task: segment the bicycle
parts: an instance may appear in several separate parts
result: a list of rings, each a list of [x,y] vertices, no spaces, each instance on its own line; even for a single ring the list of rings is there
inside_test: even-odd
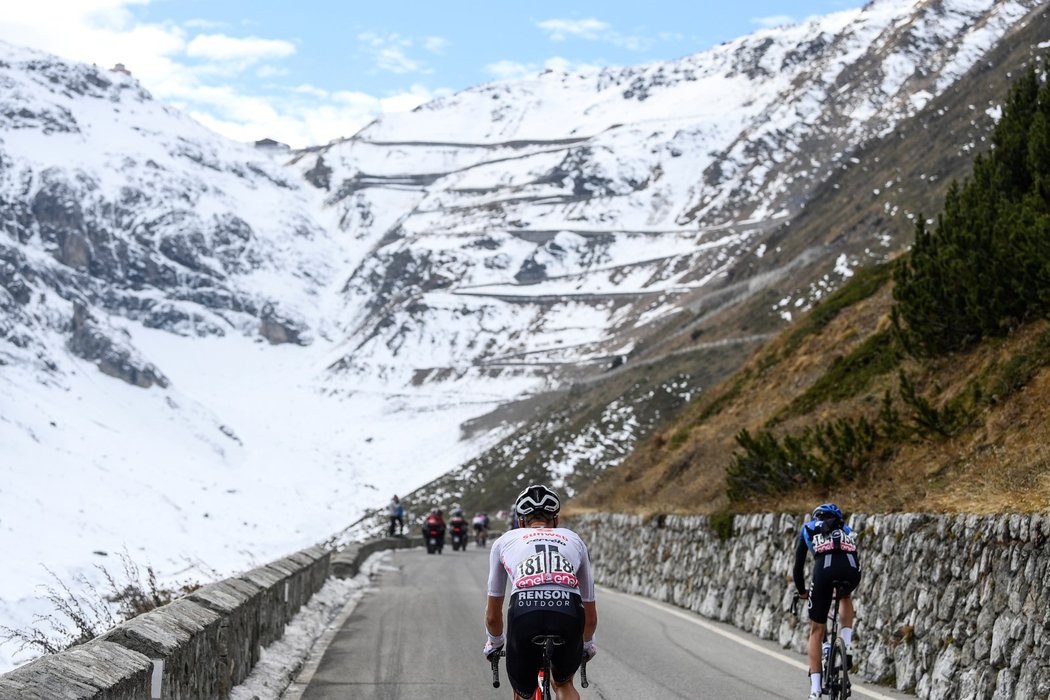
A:
[[[849,679],[849,669],[850,661],[844,640],[838,636],[838,610],[840,598],[839,592],[840,587],[853,585],[849,582],[836,580],[832,582],[832,599],[829,614],[830,631],[826,625],[821,657],[821,695],[827,695],[832,700],[845,700],[851,696],[851,683]],[[792,613],[798,616],[800,597],[796,592],[792,605]]]
[[[537,682],[537,688],[533,696],[533,700],[553,700],[551,689],[551,659],[554,647],[566,643],[560,635],[538,635],[532,638],[533,643],[543,647],[543,656],[541,666],[538,671]],[[490,659],[493,676],[493,688],[500,688],[500,683],[498,666],[500,657],[506,654],[505,649],[491,654]],[[587,659],[585,656],[581,663],[580,671],[581,677],[581,688],[589,688],[586,670]]]

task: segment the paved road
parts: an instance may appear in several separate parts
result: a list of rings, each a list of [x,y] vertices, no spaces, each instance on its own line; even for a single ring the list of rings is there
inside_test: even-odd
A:
[[[492,689],[490,668],[480,654],[488,552],[477,549],[454,553],[448,546],[442,555],[428,555],[422,550],[392,551],[373,582],[374,588],[358,603],[323,655],[302,696],[303,700],[418,700],[440,698],[507,700],[512,695],[504,675],[501,689]],[[582,692],[583,700],[612,700],[637,698],[747,700],[798,699],[806,697],[807,681],[801,656],[673,607],[600,588],[598,598],[600,654],[588,668],[591,686]],[[881,689],[854,685],[854,700],[909,697]]]

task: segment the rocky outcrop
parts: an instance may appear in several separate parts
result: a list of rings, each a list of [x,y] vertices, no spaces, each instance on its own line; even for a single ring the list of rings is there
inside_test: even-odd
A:
[[[918,694],[921,698],[961,698],[977,700],[1029,700],[1050,695],[1050,514],[997,516],[898,514],[894,515],[855,515],[850,519],[862,545],[864,578],[857,594],[856,657],[864,678]],[[787,612],[793,592],[791,581],[794,545],[802,517],[782,514],[735,516],[731,535],[723,528],[721,537],[706,517],[663,516],[649,517],[594,514],[575,518],[572,523],[589,544],[597,580],[608,586],[665,601],[738,627],[804,653],[808,627]]]
[[[131,385],[148,388],[155,384],[162,387],[168,387],[168,381],[157,368],[140,357],[133,349],[125,332],[112,328],[104,330],[83,304],[75,303],[72,324],[72,332],[67,344],[70,351],[83,359],[94,362],[102,373],[122,380]]]
[[[309,345],[305,327],[299,322],[280,312],[271,304],[268,304],[263,307],[260,316],[259,333],[272,344],[292,343],[299,345]]]

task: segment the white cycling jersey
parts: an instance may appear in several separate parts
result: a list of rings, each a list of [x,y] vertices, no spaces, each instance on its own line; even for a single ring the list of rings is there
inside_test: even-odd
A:
[[[576,533],[566,528],[525,528],[509,530],[494,542],[491,549],[488,585],[488,596],[504,597],[508,580],[512,583],[512,594],[524,591],[559,590],[577,593],[584,602],[593,602],[595,598],[594,585],[587,547]]]

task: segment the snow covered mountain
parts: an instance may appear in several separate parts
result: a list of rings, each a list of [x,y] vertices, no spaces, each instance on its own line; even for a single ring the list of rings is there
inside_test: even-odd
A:
[[[1036,0],[877,0],[863,8],[752,35],[677,61],[579,74],[548,72],[530,79],[488,84],[376,122],[349,139],[298,153],[290,163],[212,134],[184,115],[155,101],[131,77],[0,43],[0,542],[12,574],[0,578],[0,623],[22,626],[41,605],[32,598],[48,566],[66,581],[125,548],[170,578],[226,572],[324,538],[364,512],[463,463],[509,432],[508,424],[461,442],[459,424],[516,398],[565,385],[635,358],[676,313],[730,304],[773,283],[775,275],[736,276],[740,263],[788,246],[784,229],[828,177],[851,164],[861,145],[888,132],[953,84],[1042,5]],[[806,246],[800,255],[827,268],[824,284],[788,291],[770,317],[790,317],[868,258],[881,258],[902,243],[892,230],[844,248]]]
[[[1039,2],[884,0],[797,26],[760,32],[678,61],[582,74],[545,73],[531,79],[485,85],[374,123],[347,141],[303,154],[295,164],[340,213],[340,224],[370,250],[346,286],[345,336],[353,339],[339,367],[370,373],[408,370],[404,360],[421,347],[429,349],[430,365],[411,367],[416,381],[504,371],[540,377],[555,385],[592,366],[606,366],[631,352],[650,326],[726,284],[726,272],[745,256],[762,256],[768,233],[798,212],[819,183],[846,165],[859,145],[886,133],[954,82]],[[896,242],[886,239],[827,263],[834,282],[865,256],[882,257]]]
[[[41,585],[58,585],[46,569],[76,589],[78,575],[99,586],[98,563],[120,572],[123,549],[142,565],[153,564],[164,578],[204,580],[274,558],[331,535],[394,493],[449,470],[478,448],[459,441],[458,423],[495,405],[491,393],[477,400],[463,387],[455,399],[360,379],[344,382],[327,376],[343,304],[338,290],[359,260],[313,188],[266,154],[214,135],[184,115],[155,101],[128,75],[66,62],[28,49],[0,45],[0,447],[0,545],[7,557],[0,582],[0,624],[20,628],[51,607],[39,599]],[[0,669],[11,666],[13,649],[0,646]]]

